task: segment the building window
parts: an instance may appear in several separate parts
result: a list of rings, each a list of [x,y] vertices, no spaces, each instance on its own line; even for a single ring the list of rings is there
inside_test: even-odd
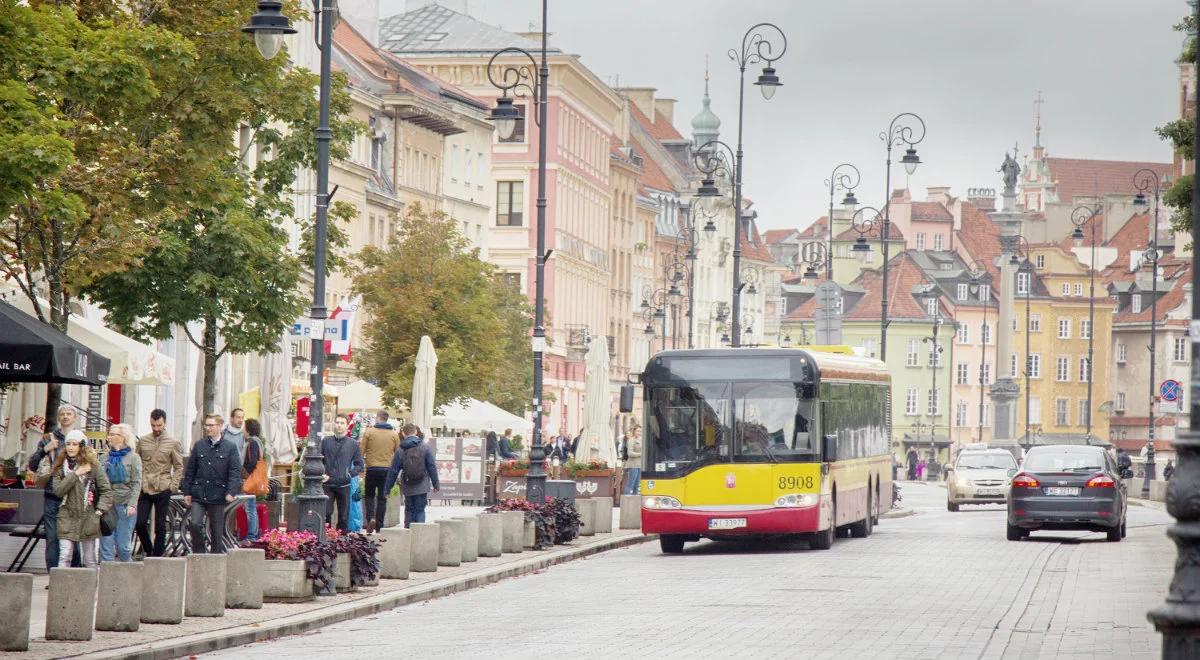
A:
[[[965,283],[959,283],[957,286],[957,301],[965,301],[969,299],[969,285]]]
[[[1045,255],[1039,254],[1035,256],[1035,262],[1036,268],[1041,269],[1045,268]]]
[[[985,323],[981,325],[981,340],[982,344],[986,345],[991,343],[991,326]]]
[[[1069,382],[1069,358],[1059,356],[1056,361],[1056,380],[1059,382]]]
[[[1031,314],[1029,317],[1029,327],[1031,332],[1040,332],[1040,314]]]
[[[941,367],[942,365],[941,355],[943,351],[935,350],[932,344],[930,350],[928,364],[931,367]],[[938,348],[942,348],[940,345]]]
[[[934,249],[937,251],[942,251],[944,248],[944,235],[940,234],[934,234]]]
[[[499,181],[497,185],[497,226],[505,226],[518,227],[523,226],[523,181]]]
[[[507,272],[502,274],[503,281],[507,286],[516,291],[521,291],[521,273]]]
[[[511,136],[507,138],[499,138],[499,142],[504,143],[524,143],[526,139],[525,105],[520,103],[513,104],[518,111],[519,116],[516,120],[515,127]]]
[[[1183,337],[1177,337],[1173,339],[1173,360],[1177,362],[1183,362],[1187,361],[1188,355],[1187,338]]]
[[[1090,423],[1089,419],[1090,415],[1090,407],[1088,399],[1080,399],[1078,402],[1078,421],[1079,425],[1084,426],[1088,426]]]
[[[1073,286],[1073,292],[1076,297],[1083,297],[1083,287],[1082,283],[1075,283]]]
[[[1090,378],[1091,374],[1089,358],[1083,356],[1079,361],[1079,382],[1087,382]]]
[[[925,233],[916,233],[916,250],[925,250],[926,246],[926,237]]]
[[[1071,336],[1071,323],[1070,319],[1066,319],[1060,318],[1058,321],[1058,332],[1057,337],[1060,339],[1069,339]]]
[[[1028,374],[1030,378],[1041,378],[1040,359],[1040,354],[1029,354]]]
[[[955,420],[955,426],[960,427],[964,427],[968,426],[968,403],[961,401],[956,403]]]
[[[1015,353],[1011,355],[1010,373],[1015,377],[1021,375],[1017,369],[1017,356]]]
[[[1124,411],[1126,408],[1126,393],[1122,391],[1117,393],[1115,406],[1114,410],[1119,411]]]
[[[1031,397],[1029,401],[1029,422],[1032,424],[1041,424],[1040,411],[1040,399]]]
[[[937,388],[929,390],[928,410],[927,414],[932,417],[940,414],[939,407],[939,391]]]
[[[1056,401],[1056,417],[1055,422],[1057,426],[1064,427],[1069,425],[1069,400],[1065,398],[1058,398]]]
[[[862,345],[864,354],[869,357],[876,357],[875,346],[875,341],[871,339],[864,340]]]
[[[938,314],[939,308],[938,300],[935,296],[930,298],[926,299],[926,311],[929,316],[935,316]]]
[[[969,365],[965,363],[960,363],[956,365],[956,384],[960,385],[964,385],[968,384],[969,378]]]
[[[985,303],[990,301],[990,285],[985,284],[980,286],[979,293],[979,301]]]
[[[1080,339],[1091,339],[1091,321],[1086,319],[1081,320],[1080,333]]]
[[[1016,280],[1016,294],[1023,295],[1029,293],[1030,281],[1030,274],[1026,272],[1018,272]]]
[[[983,384],[991,384],[991,371],[990,364],[985,362],[982,366],[982,376]]]
[[[1015,333],[1019,332],[1018,321],[1017,317],[1014,315],[1012,318],[1012,331]]]
[[[905,415],[914,415],[918,414],[919,395],[918,388],[914,387],[908,387],[906,391],[905,408]]]
[[[957,335],[957,339],[959,344],[965,344],[969,343],[969,326],[964,323],[958,326]]]
[[[1140,313],[1142,308],[1142,300],[1140,294],[1135,294],[1131,296],[1131,313]]]
[[[918,366],[918,339],[910,339],[908,342],[906,358],[906,366],[913,367]]]
[[[1127,358],[1127,346],[1123,343],[1118,343],[1116,347],[1116,361],[1121,364],[1125,363]]]
[[[1064,297],[1070,296],[1070,283],[1061,283],[1061,295]]]

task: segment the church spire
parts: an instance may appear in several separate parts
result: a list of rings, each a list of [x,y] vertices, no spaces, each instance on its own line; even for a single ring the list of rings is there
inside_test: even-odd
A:
[[[1035,159],[1041,159],[1043,155],[1043,148],[1040,141],[1041,123],[1041,107],[1044,101],[1041,93],[1039,89],[1034,102],[1035,110],[1035,138],[1034,151],[1033,155]]]
[[[705,82],[704,93],[702,100],[702,109],[692,120],[693,138],[694,146],[698,148],[708,142],[719,139],[720,119],[711,111],[711,100],[709,94],[709,75],[706,56]]]

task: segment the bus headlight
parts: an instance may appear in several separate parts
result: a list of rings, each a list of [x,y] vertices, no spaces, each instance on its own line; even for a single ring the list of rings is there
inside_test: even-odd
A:
[[[682,505],[676,498],[668,496],[646,496],[642,498],[642,508],[659,510],[664,509],[681,509]]]
[[[791,494],[780,496],[775,503],[775,507],[810,507],[815,506],[818,502],[818,495],[813,493],[804,493],[800,494]]]

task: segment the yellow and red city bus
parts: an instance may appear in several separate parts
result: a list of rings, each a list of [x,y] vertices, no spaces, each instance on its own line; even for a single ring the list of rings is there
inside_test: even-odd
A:
[[[666,351],[653,356],[639,380],[643,388],[644,446],[641,486],[643,532],[659,534],[663,552],[679,553],[687,541],[741,535],[804,535],[815,549],[828,549],[839,531],[868,537],[880,513],[891,507],[892,465],[887,433],[889,372],[880,360],[854,356],[847,347],[814,349],[749,348]],[[622,410],[632,407],[632,391],[622,395]]]

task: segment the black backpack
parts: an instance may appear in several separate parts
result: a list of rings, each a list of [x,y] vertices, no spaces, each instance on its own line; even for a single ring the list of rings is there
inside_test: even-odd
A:
[[[419,444],[404,450],[402,461],[402,477],[404,485],[412,485],[422,482],[426,477],[426,473],[424,457],[425,449],[424,444]]]

